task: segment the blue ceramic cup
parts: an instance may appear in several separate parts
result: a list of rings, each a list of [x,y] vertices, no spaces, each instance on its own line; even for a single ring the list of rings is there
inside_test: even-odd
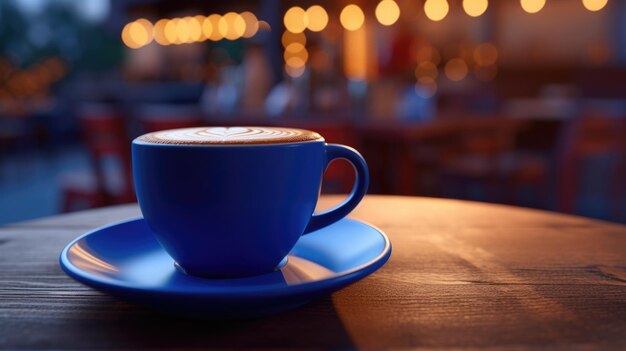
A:
[[[181,129],[145,134],[132,142],[132,162],[137,198],[145,220],[161,244],[181,269],[192,275],[215,277],[236,277],[262,274],[274,270],[294,246],[300,237],[340,220],[356,207],[365,194],[368,186],[369,178],[366,162],[358,152],[347,146],[328,144],[318,133],[296,129],[261,127],[214,127]],[[356,172],[356,180],[351,193],[343,203],[323,213],[314,213],[320,190],[323,173],[331,161],[339,158],[344,159],[353,165]]]

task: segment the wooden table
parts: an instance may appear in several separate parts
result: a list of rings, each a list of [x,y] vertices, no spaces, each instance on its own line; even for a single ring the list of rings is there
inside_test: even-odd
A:
[[[90,229],[115,221],[140,215],[135,205],[105,208],[6,226],[0,229],[0,349],[78,349],[199,348],[212,347],[235,348],[293,348],[371,349],[398,348],[441,349],[491,349],[626,350],[626,227],[582,218],[504,206],[448,200],[406,197],[368,196],[352,216],[376,225],[388,234],[393,244],[392,257],[383,268],[369,277],[337,293],[293,311],[258,320],[219,322],[200,322],[173,319],[115,299],[81,285],[63,274],[57,262],[59,251],[72,239]],[[335,196],[321,199],[324,205],[340,200]]]

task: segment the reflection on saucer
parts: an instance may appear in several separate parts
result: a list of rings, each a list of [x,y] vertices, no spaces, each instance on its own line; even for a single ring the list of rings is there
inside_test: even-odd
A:
[[[115,267],[107,263],[93,255],[88,248],[83,248],[80,242],[72,246],[68,252],[69,256],[77,267],[84,270],[88,270],[101,273],[113,273],[119,271]]]
[[[334,276],[336,273],[320,265],[308,260],[295,256],[289,256],[287,264],[280,270],[284,278],[287,285],[295,285],[313,281],[317,281]]]

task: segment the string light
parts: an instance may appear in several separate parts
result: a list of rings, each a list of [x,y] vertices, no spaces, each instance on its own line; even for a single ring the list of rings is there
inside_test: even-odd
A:
[[[230,12],[221,17],[218,23],[218,30],[223,37],[228,40],[235,40],[240,38],[245,32],[246,28],[246,24],[242,16],[234,12]]]
[[[487,10],[488,6],[488,0],[463,0],[463,3],[462,3],[464,11],[470,16],[473,17],[477,17],[481,15]]]
[[[319,32],[326,28],[329,19],[326,10],[322,7],[318,5],[313,5],[306,10],[306,15],[308,23],[307,26],[308,29],[314,32]]]
[[[304,46],[305,44],[306,46],[306,37],[304,33],[294,33],[287,31],[285,31],[282,36],[281,38],[281,42],[283,46],[283,47],[287,48],[291,43],[299,43]]]
[[[586,9],[593,12],[599,11],[604,8],[607,4],[609,0],[582,0],[583,4]]]
[[[498,56],[498,50],[493,44],[489,43],[484,43],[479,45],[474,49],[473,56],[474,60],[478,66],[488,66],[493,65],[496,63]]]
[[[164,30],[164,34],[167,41],[172,44],[180,44],[177,25],[179,21],[179,19],[174,18],[176,19],[169,20],[166,24]]]
[[[308,60],[309,54],[308,56],[308,51],[303,47],[301,47],[301,49],[297,51],[295,51],[285,50],[283,57],[286,62],[288,62],[293,58],[297,58],[303,62],[306,63]]]
[[[212,14],[206,18],[203,24],[203,31],[207,37],[207,38],[211,40],[216,41],[223,39],[223,35],[219,32],[219,23],[222,17],[218,14]]]
[[[362,27],[364,23],[364,14],[360,7],[354,4],[350,4],[343,8],[340,14],[340,21],[342,25],[346,30],[351,31],[355,31]]]
[[[461,81],[467,76],[468,70],[467,64],[460,58],[453,58],[448,61],[445,66],[444,71],[447,78],[452,81]]]
[[[153,29],[153,33],[154,39],[158,44],[163,45],[170,45],[171,43],[166,37],[164,32],[166,24],[170,21],[167,19],[162,19],[158,21],[154,25]]]
[[[136,49],[141,47],[141,45],[134,41],[130,34],[130,29],[134,22],[130,23],[128,23],[123,29],[121,34],[121,38],[124,44],[128,47],[132,49]]]
[[[300,33],[304,31],[307,27],[308,23],[308,19],[305,10],[300,7],[295,6],[288,9],[284,16],[283,21],[286,29],[291,32],[296,33]]]
[[[424,5],[424,11],[426,15],[430,20],[435,21],[439,21],[446,17],[449,11],[449,5],[447,0],[427,0]]]
[[[245,23],[245,30],[242,36],[244,38],[250,38],[254,36],[258,31],[259,27],[259,22],[256,16],[252,13],[248,11],[245,11],[240,14]]]
[[[394,0],[382,0],[377,6],[375,10],[375,15],[377,19],[382,25],[389,26],[395,23],[399,19],[400,13],[400,8]]]
[[[191,42],[190,39],[190,28],[188,22],[183,18],[176,20],[176,27],[175,27],[177,39],[175,40],[179,43],[187,43]]]
[[[539,12],[545,5],[546,0],[520,0],[520,3],[523,10],[531,14]]]
[[[204,17],[201,22],[195,17],[185,17],[184,19],[187,23],[189,31],[189,42],[196,42],[200,41],[203,37],[202,28],[202,22],[204,21]]]

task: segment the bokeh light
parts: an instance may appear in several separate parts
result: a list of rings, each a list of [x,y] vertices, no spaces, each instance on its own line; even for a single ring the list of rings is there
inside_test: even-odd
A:
[[[424,11],[426,15],[430,20],[435,21],[439,21],[445,18],[449,11],[449,5],[447,0],[427,0],[424,5]]]
[[[308,29],[314,32],[318,32],[323,30],[327,26],[329,18],[327,13],[325,9],[318,5],[313,5],[306,10],[306,15],[308,23],[307,26]]]
[[[258,23],[258,31],[263,32],[270,32],[272,29],[270,25],[267,21],[261,20],[259,20]]]
[[[171,19],[167,20],[167,19],[162,22],[163,27],[162,32],[163,30],[163,36],[164,40],[167,44],[168,45],[175,44],[177,40],[176,19]]]
[[[461,81],[467,76],[468,72],[468,67],[466,63],[460,58],[453,58],[448,61],[445,66],[444,71],[447,78],[452,81]]]
[[[441,54],[440,54],[438,49],[434,47],[430,46],[423,46],[418,52],[416,56],[416,61],[419,62],[429,61],[436,65],[438,65],[441,61]]]
[[[121,38],[124,44],[128,47],[132,49],[136,49],[140,47],[142,47],[132,39],[130,33],[130,29],[131,25],[135,22],[131,22],[124,26],[124,27],[121,34]]]
[[[240,14],[241,18],[244,20],[245,24],[245,30],[242,36],[244,38],[250,38],[252,37],[258,32],[259,28],[259,23],[257,18],[252,12],[246,11]]]
[[[598,11],[602,9],[607,5],[608,1],[609,0],[582,0],[584,7],[588,10],[594,12]]]
[[[245,33],[246,25],[244,19],[238,14],[234,12],[230,12],[223,15],[220,19],[218,23],[218,30],[221,36],[228,40],[234,40],[238,39]]]
[[[437,90],[437,85],[435,79],[428,77],[421,77],[417,82],[415,86],[415,91],[417,95],[423,98],[427,99],[431,98],[436,94]]]
[[[305,70],[305,68],[304,64],[297,66],[286,64],[285,66],[285,70],[288,75],[293,78],[297,78],[302,76]]]
[[[203,17],[201,22],[197,17],[186,17],[183,19],[187,22],[189,29],[189,36],[190,42],[196,42],[201,41],[204,37],[202,29],[202,23],[205,19]]]
[[[536,13],[540,11],[544,6],[546,1],[544,0],[520,0],[520,3],[523,10],[529,13]]]
[[[477,17],[481,15],[487,10],[488,6],[488,0],[463,0],[463,8],[466,13],[470,16],[473,17]]]
[[[219,32],[219,24],[221,17],[219,14],[212,14],[206,18],[203,24],[203,31],[207,38],[211,40],[216,41],[223,39],[223,35]]]
[[[300,59],[304,62],[307,62],[309,55],[308,56],[308,51],[303,47],[301,47],[301,49],[296,51],[290,50],[292,51],[285,49],[283,57],[286,62],[295,57]]]
[[[169,45],[172,43],[166,38],[165,33],[165,28],[166,24],[170,21],[167,19],[162,19],[158,21],[154,24],[153,31],[153,35],[154,39],[158,44],[163,45]]]
[[[176,25],[175,27],[177,39],[176,40],[177,43],[187,43],[191,42],[190,35],[191,33],[189,23],[183,18],[176,20]]]
[[[498,50],[493,44],[489,43],[484,43],[479,45],[474,49],[473,56],[474,61],[480,66],[485,66],[494,65],[498,58]]]
[[[415,70],[415,76],[417,79],[425,77],[430,77],[428,78],[436,79],[438,75],[438,70],[436,65],[431,62],[427,61],[418,64]]]
[[[350,4],[343,8],[340,15],[340,21],[342,25],[346,30],[353,31],[357,30],[363,26],[364,22],[364,14],[360,7],[354,4]]]
[[[122,33],[122,39],[125,45],[130,48],[136,49],[144,46],[150,43],[153,39],[153,26],[148,20],[144,19],[140,19],[129,23],[123,28]]]
[[[296,33],[300,33],[304,31],[307,27],[308,23],[308,17],[304,9],[300,7],[296,6],[288,9],[284,16],[283,21],[286,29],[291,32]]]
[[[377,19],[382,25],[389,26],[395,23],[399,19],[400,13],[400,8],[394,0],[382,0],[377,6],[375,10],[375,15]]]
[[[305,46],[301,43],[297,42],[293,42],[286,46],[285,51],[288,52],[296,53],[301,51],[305,49]]]
[[[287,31],[285,31],[282,36],[281,40],[283,47],[287,47],[292,43],[299,43],[303,45],[306,45],[306,37],[304,33],[295,33]]]

